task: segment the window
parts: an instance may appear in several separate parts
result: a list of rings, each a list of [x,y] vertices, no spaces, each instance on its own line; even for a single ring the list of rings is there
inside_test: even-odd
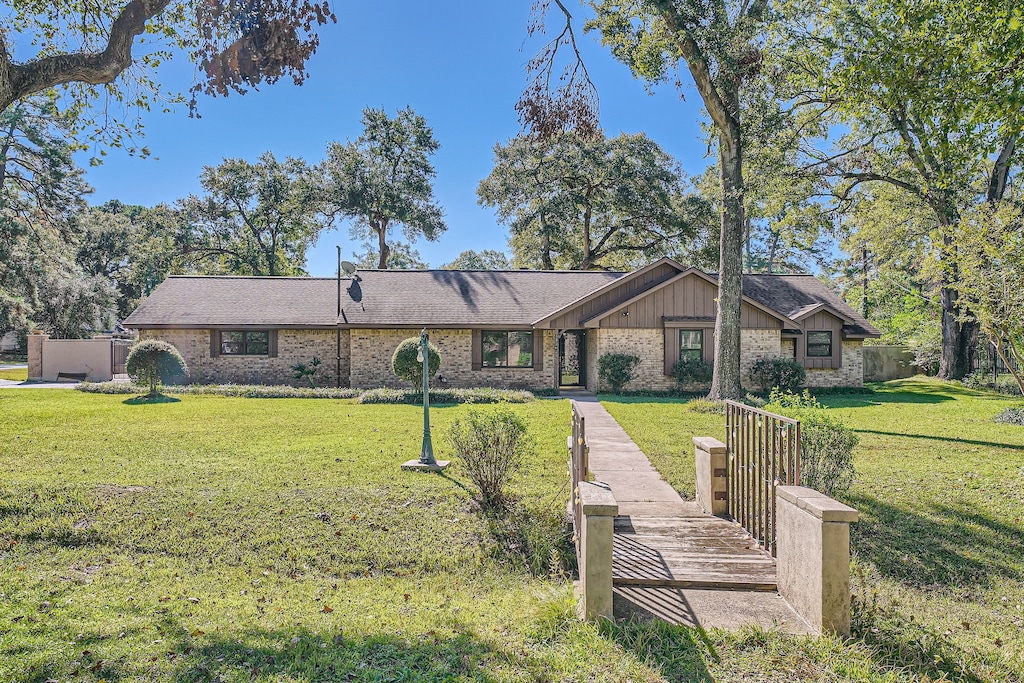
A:
[[[832,350],[832,331],[812,331],[807,333],[807,351],[806,355],[809,357],[830,357],[833,355]]]
[[[699,360],[703,360],[703,330],[680,330],[680,359],[689,358]]]
[[[221,355],[269,355],[269,331],[222,331],[220,351]]]
[[[533,367],[533,331],[483,331],[481,338],[482,367]]]

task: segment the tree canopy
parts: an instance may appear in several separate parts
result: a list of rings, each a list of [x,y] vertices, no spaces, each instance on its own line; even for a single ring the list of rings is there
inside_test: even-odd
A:
[[[411,241],[419,237],[434,241],[447,229],[443,216],[443,211],[433,195],[433,183],[436,173],[430,158],[440,147],[425,119],[410,108],[401,109],[392,119],[381,109],[363,109],[363,133],[355,140],[344,144],[333,142],[328,146],[326,159],[322,166],[328,195],[328,201],[336,214],[354,220],[353,237],[362,237],[368,234],[377,240],[378,269],[389,268],[388,232],[392,227],[401,226],[404,235]]]

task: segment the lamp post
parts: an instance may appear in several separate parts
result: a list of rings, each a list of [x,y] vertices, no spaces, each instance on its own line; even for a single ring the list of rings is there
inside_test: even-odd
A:
[[[409,460],[402,465],[402,469],[435,472],[442,472],[448,465],[450,461],[437,461],[434,456],[430,429],[429,404],[429,337],[424,327],[420,336],[417,357],[417,361],[422,363],[423,381],[423,435],[420,459]]]
[[[430,429],[429,410],[429,337],[425,328],[421,332],[417,360],[422,362],[423,386],[423,403],[424,419],[423,436],[420,460],[421,465],[437,466],[433,451]]]

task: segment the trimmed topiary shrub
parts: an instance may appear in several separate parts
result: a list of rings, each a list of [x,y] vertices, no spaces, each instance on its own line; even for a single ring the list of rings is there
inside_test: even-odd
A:
[[[600,380],[610,386],[613,394],[621,391],[622,386],[633,379],[635,370],[640,362],[640,357],[629,354],[615,354],[609,353],[601,356],[598,360],[598,372]]]
[[[533,439],[528,435],[526,422],[508,408],[503,406],[495,409],[469,409],[464,415],[453,422],[446,435],[447,442],[472,482],[480,491],[482,506],[486,509],[501,509],[511,502],[507,490],[508,483],[520,468],[525,457],[532,453],[534,446]]]
[[[392,358],[393,373],[401,379],[411,382],[415,390],[421,390],[423,382],[423,360],[417,360],[420,344],[418,336],[403,340],[397,347]],[[440,367],[441,359],[439,351],[433,344],[428,343],[428,367],[429,377],[435,376]]]
[[[754,362],[749,373],[751,381],[766,391],[777,387],[784,392],[792,392],[798,389],[806,380],[806,371],[802,364],[791,358],[780,357],[776,358],[762,358]]]
[[[126,372],[135,381],[149,387],[148,396],[159,396],[158,388],[161,382],[166,382],[174,377],[188,374],[187,366],[177,349],[169,343],[163,341],[148,339],[136,343],[129,352],[126,362]]]
[[[843,493],[849,489],[855,477],[853,450],[859,442],[859,437],[837,416],[833,414],[805,390],[802,394],[773,390],[765,410],[798,419],[801,424],[801,485],[812,488],[830,497]]]
[[[713,367],[699,358],[685,357],[675,363],[672,369],[672,375],[680,386],[688,384],[704,384],[711,381],[713,374]]]

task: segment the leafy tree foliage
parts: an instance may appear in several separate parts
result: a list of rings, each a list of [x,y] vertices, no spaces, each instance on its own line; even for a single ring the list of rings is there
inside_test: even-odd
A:
[[[442,210],[433,196],[433,181],[436,174],[430,158],[440,147],[425,119],[410,108],[400,110],[394,118],[389,118],[384,110],[368,108],[362,111],[363,133],[355,140],[343,144],[335,142],[328,145],[327,158],[322,167],[333,209],[339,215],[354,220],[353,236],[361,237],[367,234],[377,240],[378,268],[388,269],[391,247],[388,242],[388,231],[400,225],[409,241],[421,237],[435,242],[446,229]]]
[[[48,98],[33,98],[0,112],[0,241],[0,330],[38,327],[57,337],[80,337],[107,326],[110,321],[114,292],[102,278],[91,278],[79,268],[66,247],[77,243],[82,233],[74,217],[85,205],[83,196],[90,191],[72,157],[76,147],[63,139],[70,124]]]
[[[469,250],[462,251],[453,261],[441,266],[442,269],[451,270],[502,270],[509,269],[511,265],[506,255],[502,252],[496,250],[486,249],[481,251]]]
[[[204,168],[200,181],[206,194],[202,197],[191,196],[178,204],[181,223],[176,240],[182,254],[195,263],[204,263],[214,272],[250,275],[303,275],[306,250],[315,243],[320,233],[329,223],[325,205],[321,200],[319,181],[313,171],[303,160],[291,157],[279,162],[271,152],[265,152],[255,164],[239,159],[227,159],[220,166]]]
[[[188,374],[188,369],[182,357],[176,348],[167,342],[151,339],[145,339],[133,345],[126,360],[126,370],[128,375],[136,381],[149,386],[149,396],[159,396],[158,388],[160,384],[178,376],[184,376]]]
[[[305,63],[319,45],[314,27],[336,20],[328,3],[305,0],[217,0],[205,3],[185,0],[99,0],[87,3],[76,0],[57,0],[47,3],[16,0],[9,5],[0,39],[0,111],[37,93],[63,86],[66,95],[64,111],[69,117],[72,132],[88,131],[118,145],[130,143],[137,125],[110,115],[106,108],[111,102],[142,109],[184,99],[181,95],[162,93],[152,73],[163,63],[182,53],[197,66],[197,80],[192,89],[194,107],[196,94],[225,95],[232,91],[242,93],[262,83],[273,83],[286,75],[299,85],[306,78]]]
[[[520,137],[495,147],[495,165],[490,175],[479,184],[478,195],[482,204],[496,208],[499,219],[510,224],[513,261],[519,267],[579,269],[628,268],[675,250],[699,231],[698,226],[710,220],[711,208],[697,196],[687,191],[676,162],[644,134],[586,138],[564,133],[545,140],[533,137]]]
[[[868,186],[884,184],[898,191],[904,200],[926,211],[932,225],[930,241],[935,260],[939,263],[939,295],[942,311],[942,350],[940,376],[962,378],[972,364],[976,327],[959,301],[955,229],[966,209],[981,199],[995,202],[1004,194],[1024,124],[1020,104],[1024,67],[1019,56],[1023,40],[1021,8],[994,0],[975,2],[830,0],[822,3],[794,0],[781,6],[790,20],[786,24],[791,73],[795,97],[849,131],[836,140],[835,149],[823,153],[809,152],[814,166],[838,183],[834,190],[841,203],[854,201]]]
[[[1000,207],[983,206],[969,213],[959,226],[957,260],[959,279],[955,286],[966,305],[967,315],[979,324],[981,329],[1013,376],[1024,395],[1024,331],[1024,206],[1007,204]]]

